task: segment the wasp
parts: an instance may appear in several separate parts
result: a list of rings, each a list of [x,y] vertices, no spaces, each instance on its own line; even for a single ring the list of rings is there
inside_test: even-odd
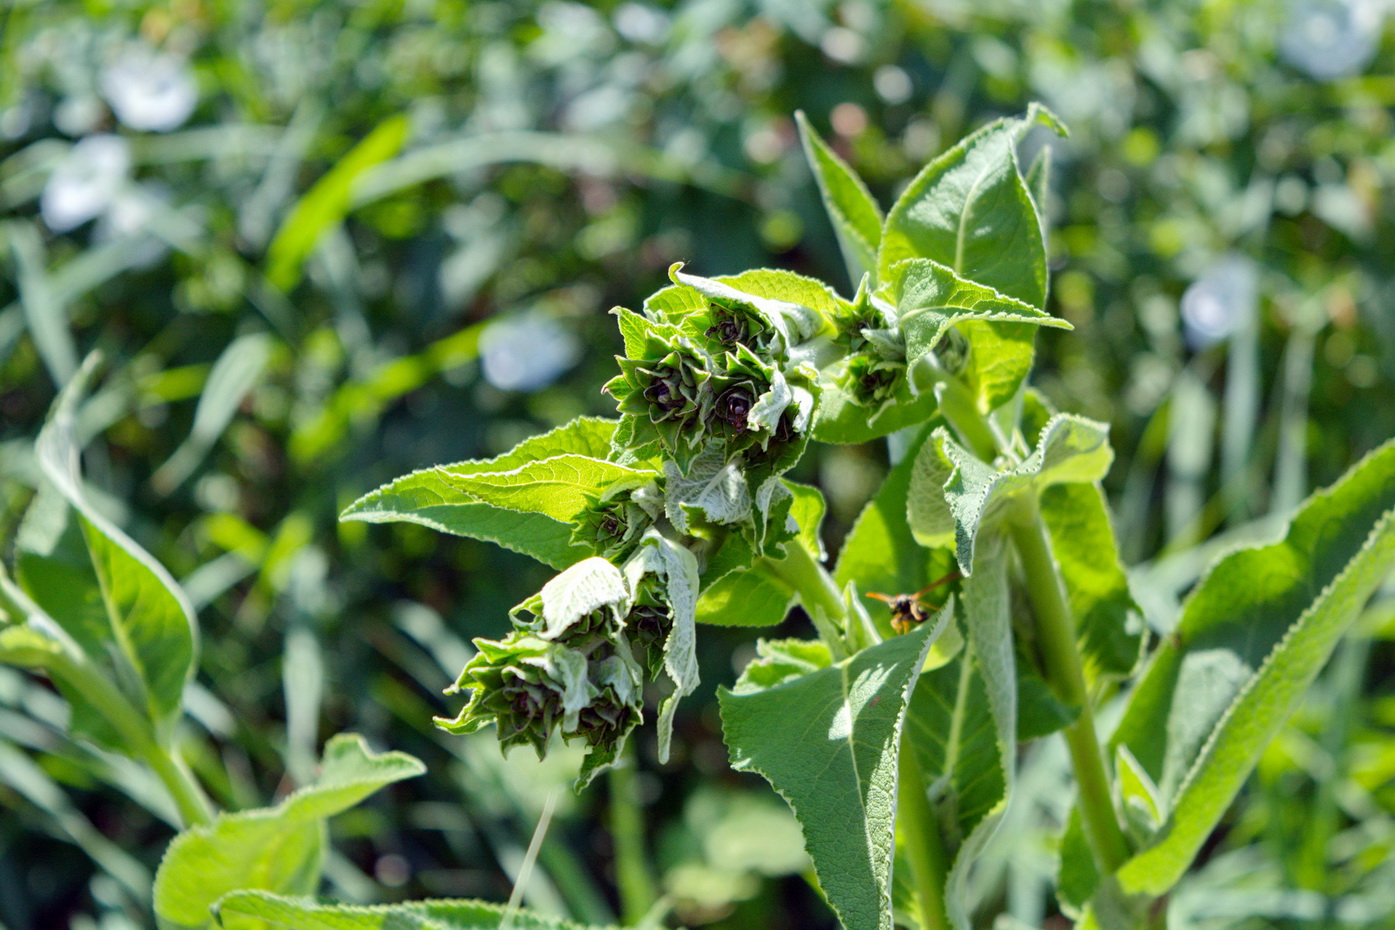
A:
[[[876,592],[867,592],[866,596],[880,600],[888,604],[891,612],[891,623],[893,630],[899,634],[908,633],[913,626],[923,623],[928,617],[926,605],[920,603],[920,598],[938,586],[956,580],[962,576],[959,570],[953,570],[930,584],[916,594],[906,594],[888,595]]]

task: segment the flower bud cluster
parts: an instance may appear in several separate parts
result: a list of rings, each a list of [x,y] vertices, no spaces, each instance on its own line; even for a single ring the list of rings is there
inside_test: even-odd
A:
[[[872,296],[865,277],[852,303],[835,320],[835,342],[845,354],[836,383],[858,404],[875,409],[892,400],[903,385],[908,384],[904,342],[898,330],[894,309],[879,298]]]
[[[617,308],[627,353],[617,358],[621,373],[604,388],[615,398],[622,418],[614,443],[624,456],[640,459],[662,457],[686,472],[696,457],[713,445],[724,450],[724,458],[755,483],[782,474],[798,460],[807,441],[818,391],[818,365],[831,349],[829,320],[807,307],[743,291],[730,284],[683,274],[673,270],[674,285],[650,300],[644,315]]]
[[[714,548],[734,539],[750,553],[778,556],[798,529],[789,517],[793,493],[778,479],[797,462],[809,440],[822,384],[836,384],[859,404],[874,406],[893,401],[905,383],[905,352],[891,308],[861,287],[856,301],[846,301],[809,279],[742,277],[720,281],[681,274],[675,265],[672,285],[649,298],[642,313],[616,309],[625,346],[618,373],[604,388],[616,400],[620,415],[607,460],[654,479],[642,487],[627,479],[587,496],[585,508],[571,520],[570,542],[594,554],[564,571],[512,612],[512,631],[501,640],[476,640],[479,651],[454,686],[471,694],[458,718],[440,723],[448,730],[468,733],[493,722],[503,747],[527,743],[543,756],[553,735],[588,744],[581,784],[614,758],[643,715],[643,687],[667,674],[673,685],[658,714],[659,754],[666,758],[676,702],[698,685],[694,620],[700,587],[706,580],[697,552],[711,564]],[[773,291],[820,305],[818,309],[771,296]],[[729,552],[725,571],[736,569]]]
[[[527,743],[543,758],[554,732],[567,741],[583,739],[589,749],[582,779],[614,758],[629,733],[643,718],[643,685],[663,671],[663,650],[672,625],[670,608],[654,575],[643,575],[634,586],[614,564],[597,556],[573,565],[512,611],[513,630],[501,640],[475,639],[478,654],[466,665],[451,692],[469,690],[471,699],[455,720],[437,721],[450,732],[469,733],[493,722],[503,749]]]
[[[631,551],[662,510],[662,500],[656,485],[651,484],[642,488],[622,491],[612,496],[593,494],[588,497],[588,507],[574,522],[570,540],[573,544],[585,546],[601,557],[613,560],[621,559]]]

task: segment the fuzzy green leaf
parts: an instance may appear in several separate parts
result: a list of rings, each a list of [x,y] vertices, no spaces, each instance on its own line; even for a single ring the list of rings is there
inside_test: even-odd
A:
[[[995,754],[999,767],[993,783],[1001,786],[1001,800],[995,801],[991,817],[986,817],[966,836],[949,870],[946,885],[946,907],[957,928],[969,930],[967,904],[969,871],[985,845],[996,823],[996,814],[1004,808],[1011,796],[1016,766],[1018,685],[1013,642],[1007,570],[1009,558],[1005,537],[993,533],[978,550],[974,572],[965,579],[963,590],[963,623],[975,671],[981,676],[996,739]]]
[[[723,626],[746,626],[757,627],[777,625],[785,619],[794,600],[794,590],[767,567],[759,564],[746,569],[731,572],[703,590],[697,606],[697,620],[701,623]]]
[[[692,287],[710,300],[729,306],[738,306],[753,314],[779,334],[779,352],[785,352],[794,345],[818,334],[827,324],[823,312],[802,302],[805,298],[814,300],[826,306],[832,295],[821,283],[792,273],[761,269],[746,272],[741,275],[722,279],[712,279],[680,272],[681,263],[670,267],[670,277],[674,283]],[[781,296],[765,295],[790,293],[796,300]]]
[[[756,647],[757,657],[747,664],[732,691],[737,694],[766,690],[796,678],[827,668],[832,665],[831,653],[827,645],[820,640],[791,639],[757,640]]]
[[[665,509],[669,518],[680,532],[688,533],[691,518],[699,518],[718,524],[738,523],[747,519],[751,512],[751,496],[738,459],[727,460],[725,448],[719,443],[712,443],[700,452],[685,470],[669,460],[665,462]]]
[[[719,692],[724,731],[735,769],[761,773],[791,805],[803,829],[806,844],[825,895],[845,927],[890,929],[892,916],[890,887],[899,740],[907,701],[929,646],[950,618],[945,610],[937,621],[862,651],[837,665],[786,680],[772,688]]]
[[[588,508],[592,498],[621,490],[641,487],[655,477],[654,473],[579,454],[566,454],[530,462],[509,471],[455,473],[449,465],[440,469],[442,479],[453,488],[491,506],[526,513],[540,514],[559,522],[570,523]]]
[[[956,534],[956,521],[946,489],[957,467],[946,451],[946,435],[940,428],[925,442],[919,443],[913,455],[907,455],[908,470],[901,518],[914,542],[927,548],[954,547]],[[987,465],[966,459],[966,467],[977,477],[988,480]]]
[[[1097,483],[1074,482],[1054,485],[1043,490],[1040,499],[1041,514],[1050,536],[1051,547],[1065,583],[1088,679],[1092,681],[1102,676],[1128,676],[1139,663],[1145,641],[1141,613],[1130,592],[1127,577],[1119,560],[1114,532],[1102,490]]]
[[[605,607],[610,607],[618,621],[629,605],[630,590],[620,570],[605,558],[591,557],[571,566],[547,582],[539,593],[544,630],[539,634],[543,639],[555,640],[584,617]]]
[[[1036,121],[1060,130],[1060,124],[1046,111],[1033,106],[1024,119],[1001,119],[975,132],[926,166],[905,190],[887,216],[878,258],[879,278],[882,283],[893,281],[893,266],[908,258],[927,258],[947,266],[962,277],[980,283],[1036,308],[1044,307],[1047,282],[1046,253],[1037,212],[1017,165],[1015,146],[1023,131]]]
[[[699,584],[699,566],[696,558],[690,550],[651,528],[646,534],[639,549],[626,568],[639,574],[654,573],[663,579],[665,598],[669,603],[672,627],[664,645],[664,668],[675,688],[662,702],[657,720],[658,740],[658,754],[661,762],[667,762],[674,714],[679,700],[695,690],[700,680],[696,651],[696,618]]]
[[[697,622],[725,626],[772,626],[784,621],[795,599],[793,589],[778,574],[772,565],[783,559],[779,554],[769,557],[771,561],[757,561],[755,552],[744,536],[737,534],[727,540],[709,563],[703,578],[703,586],[697,607]],[[785,481],[783,485],[788,491],[788,516],[798,527],[797,539],[788,541],[784,545],[802,544],[820,562],[824,558],[820,529],[826,508],[821,492],[811,486]]]
[[[1020,465],[997,470],[973,456],[950,437],[942,426],[919,452],[907,507],[912,532],[924,546],[944,546],[948,531],[945,510],[935,499],[935,485],[947,464],[953,467],[940,492],[953,519],[956,554],[962,573],[969,576],[973,570],[975,541],[983,529],[1001,522],[1016,495],[1035,493],[1057,484],[1098,481],[1107,471],[1114,455],[1108,443],[1108,426],[1072,414],[1053,417],[1043,431],[1035,449]]]
[[[1281,542],[1237,551],[1218,561],[1188,598],[1175,634],[1165,640],[1132,698],[1112,742],[1126,747],[1157,786],[1166,806],[1166,820],[1152,839],[1117,872],[1126,893],[1164,894],[1180,879],[1257,762],[1264,749],[1285,722],[1339,639],[1395,564],[1395,445],[1394,441],[1373,452],[1329,489],[1314,494],[1299,510]]]
[[[967,879],[971,865],[980,856],[1006,805],[1008,778],[1001,751],[1003,743],[979,662],[972,651],[965,649],[941,667],[922,674],[912,696],[906,722],[906,745],[912,747],[925,778],[939,789],[933,799],[942,840],[951,862],[945,890],[947,910],[957,928],[968,927]]]
[[[834,573],[835,582],[843,588],[853,581],[865,589],[896,593],[916,591],[939,575],[931,575],[933,556],[916,542],[907,519],[906,502],[918,456],[931,436],[933,425],[925,427],[909,445],[900,461],[890,470],[876,494],[864,508],[843,542]]]
[[[386,784],[424,773],[425,768],[417,759],[400,752],[372,754],[360,736],[342,733],[328,741],[318,777],[274,807],[220,814],[211,824],[193,827],[176,837],[163,857],[154,885],[154,907],[161,930],[185,930],[210,926],[212,919],[210,908],[225,894],[243,889],[307,895],[317,889],[323,860],[325,819],[353,806]]]
[[[1010,323],[1066,329],[1073,329],[1070,323],[984,285],[961,277],[948,267],[930,259],[908,259],[893,267],[893,299],[905,337],[907,360],[914,361],[933,351],[950,329],[971,321]]]
[[[215,906],[219,925],[224,930],[267,930],[274,927],[283,930],[496,930],[506,924],[518,930],[607,930],[482,901],[462,900],[420,900],[388,905],[368,906],[334,903],[306,898],[287,897],[260,891],[241,891],[222,897]]]
[[[1033,334],[1036,327],[1073,328],[1066,321],[974,281],[964,279],[942,263],[927,259],[908,259],[891,268],[891,296],[898,313],[905,344],[907,361],[912,363],[934,352],[952,329],[967,340],[968,355],[950,372],[966,382],[981,411],[987,412],[1003,404],[1015,394],[1030,369],[1033,356]]]
[[[518,512],[489,504],[449,484],[443,476],[443,468],[458,479],[472,474],[508,472],[538,460],[573,454],[603,461],[608,455],[616,421],[583,416],[547,433],[526,440],[506,454],[487,460],[473,460],[412,472],[362,497],[343,512],[340,519],[374,523],[405,522],[423,525],[442,532],[490,541],[530,556],[558,570],[596,553],[593,547],[573,542],[571,526],[543,514]]]
[[[697,607],[697,622],[725,626],[772,626],[784,621],[795,599],[794,591],[767,562],[754,562],[755,554],[745,541],[728,540],[722,559],[744,557],[736,568],[719,575],[709,584],[704,576],[704,585]],[[827,506],[820,491],[812,486],[786,481],[782,484],[790,491],[788,516],[798,525],[797,537],[784,545],[803,545],[817,561],[824,561],[820,530]]]
[[[832,288],[820,280],[782,269],[761,268],[748,270],[735,275],[719,276],[713,280],[744,293],[771,300],[777,300],[811,309],[825,317],[830,317],[840,312],[843,304]]]
[[[856,283],[865,274],[877,274],[877,254],[881,239],[883,219],[881,210],[861,179],[824,141],[809,123],[803,112],[797,111],[795,115],[807,161],[815,177],[826,210],[831,221],[852,282]]]

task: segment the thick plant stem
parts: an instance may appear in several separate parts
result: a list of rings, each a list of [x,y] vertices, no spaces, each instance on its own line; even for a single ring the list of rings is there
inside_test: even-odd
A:
[[[182,756],[172,747],[166,747],[152,742],[146,751],[142,753],[142,759],[159,777],[174,801],[179,812],[185,828],[196,825],[206,824],[212,821],[213,813],[211,805]]]
[[[958,379],[951,378],[935,386],[941,413],[972,452],[985,462],[992,462],[999,450],[999,444],[986,418],[978,409],[967,389]]]
[[[913,752],[903,742],[898,760],[897,823],[909,859],[919,907],[917,915],[922,930],[950,930],[951,924],[947,914],[944,896],[947,876],[947,860],[940,834],[927,798],[924,776]]]
[[[1012,537],[1026,575],[1028,596],[1036,619],[1038,639],[1049,683],[1061,701],[1080,709],[1076,721],[1064,730],[1079,790],[1079,808],[1085,835],[1102,873],[1113,873],[1127,860],[1129,851],[1113,805],[1111,788],[1103,753],[1096,731],[1076,639],[1075,624],[1060,582],[1036,498],[1028,493],[1021,498],[1011,524]]]
[[[809,615],[822,640],[829,648],[836,662],[846,657],[847,610],[840,590],[827,571],[802,544],[795,540],[786,545],[788,555],[782,559],[763,559],[764,563],[778,576],[793,588]]]
[[[174,803],[183,827],[209,823],[213,817],[213,808],[191,771],[173,747],[158,739],[150,723],[104,675],[88,661],[64,653],[50,659],[49,668],[52,675],[63,680],[101,713],[117,732],[133,757],[151,769],[161,781]]]
[[[635,754],[631,745],[626,747],[622,757],[608,772],[610,828],[614,845],[617,882],[621,902],[622,918],[625,926],[637,926],[649,912],[657,899],[657,891],[649,866],[635,774]]]

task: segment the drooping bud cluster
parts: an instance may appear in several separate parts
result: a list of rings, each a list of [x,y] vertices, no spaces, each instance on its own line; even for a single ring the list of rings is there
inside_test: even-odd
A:
[[[658,496],[657,488],[651,485],[645,488],[623,491],[611,497],[596,494],[588,495],[588,507],[575,521],[571,535],[571,542],[590,548],[598,555],[608,559],[617,560],[628,554],[662,511],[662,501]]]
[[[665,555],[672,543],[650,530],[642,548],[621,569],[602,557],[591,557],[571,566],[511,612],[513,630],[502,640],[475,639],[478,653],[466,666],[450,692],[470,691],[470,701],[455,719],[436,721],[450,732],[469,733],[491,723],[497,727],[501,747],[530,744],[542,758],[554,733],[566,740],[583,739],[588,749],[581,775],[582,784],[615,758],[631,730],[643,719],[643,684],[658,679],[671,655],[675,608]],[[680,692],[687,693],[696,684],[695,658],[680,657],[669,670]],[[690,601],[696,598],[696,565],[676,587],[692,587]],[[691,605],[678,604],[689,627],[692,623]]]
[[[673,615],[656,576],[650,575],[644,577],[635,593],[634,602],[625,619],[625,625],[636,658],[651,680],[657,678],[663,669],[664,659],[664,647],[673,628]]]

